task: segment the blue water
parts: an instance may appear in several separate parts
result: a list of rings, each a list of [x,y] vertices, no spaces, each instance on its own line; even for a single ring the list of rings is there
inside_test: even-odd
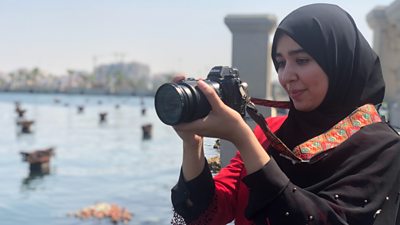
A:
[[[162,124],[157,117],[154,109],[152,96],[143,99],[147,112],[145,116],[141,115],[141,98],[130,96],[117,97],[111,96],[62,95],[50,94],[22,94],[0,93],[0,225],[19,225],[24,224],[35,225],[108,224],[112,223],[107,220],[81,220],[67,215],[90,205],[100,202],[116,203],[133,213],[133,219],[128,223],[133,225],[170,224],[172,209],[170,201],[170,189],[177,182],[181,161],[181,142],[171,127]],[[51,160],[50,174],[37,177],[30,177],[28,164],[22,161],[19,151],[30,151],[54,146],[56,154]],[[16,124],[15,101],[20,101],[22,108],[28,110],[24,118],[35,121],[32,134],[20,134]],[[141,125],[150,122],[153,126],[153,137],[149,140],[142,140]],[[206,154],[210,155],[217,154],[210,150],[214,140],[208,139],[206,143]],[[100,124],[98,112],[108,112],[107,122]],[[77,111],[77,105],[85,105],[84,112],[80,115]],[[117,103],[121,108],[116,108]]]

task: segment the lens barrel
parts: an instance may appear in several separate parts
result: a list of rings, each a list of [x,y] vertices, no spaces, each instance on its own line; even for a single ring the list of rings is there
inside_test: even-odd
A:
[[[209,103],[203,93],[198,89],[197,85],[197,81],[193,80],[187,80],[177,83],[167,83],[160,86],[155,95],[155,106],[156,112],[158,116],[162,122],[168,125],[176,125],[180,123],[186,122],[190,122],[197,119],[201,118],[205,116],[210,112],[211,108]],[[212,86],[214,87],[213,83],[207,82]]]
[[[189,122],[204,117],[209,114],[211,107],[207,99],[197,86],[197,80],[193,78],[189,78],[178,83],[167,83],[160,86],[155,95],[155,108],[158,116],[162,122],[168,125],[176,125],[180,123]],[[246,106],[250,98],[248,94],[248,85],[240,80],[238,69],[225,66],[214,66],[210,71],[204,81],[215,90],[219,97],[225,104],[239,113],[243,117],[245,116]]]
[[[159,87],[156,93],[155,98],[155,106],[156,112],[158,116],[162,122],[169,125],[173,125],[179,123],[184,112],[184,106],[186,99],[186,97],[180,88],[176,84],[172,83],[166,83]]]

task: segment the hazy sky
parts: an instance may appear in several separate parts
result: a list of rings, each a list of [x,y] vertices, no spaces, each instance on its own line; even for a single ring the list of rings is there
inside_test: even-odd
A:
[[[395,0],[356,0],[318,1],[305,0],[299,1],[280,0],[276,1],[256,0],[150,0],[0,0],[0,72],[8,72],[22,67],[29,68],[38,67],[49,73],[64,74],[67,69],[74,69],[91,71],[97,58],[97,64],[122,60],[126,62],[133,61],[141,62],[150,66],[152,74],[167,72],[182,72],[188,75],[196,77],[206,75],[211,67],[215,65],[231,65],[231,33],[224,23],[224,17],[229,14],[271,14],[276,16],[278,22],[288,13],[302,5],[319,2],[324,2],[337,4],[349,12],[353,17],[366,39],[372,43],[372,32],[366,22],[366,14],[379,5],[387,6]]]

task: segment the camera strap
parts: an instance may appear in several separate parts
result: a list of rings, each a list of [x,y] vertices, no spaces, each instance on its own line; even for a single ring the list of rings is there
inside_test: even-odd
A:
[[[250,100],[250,101],[256,105],[259,105],[269,107],[278,108],[289,109],[290,107],[290,102],[288,101],[275,101],[263,99],[251,97]]]
[[[255,104],[260,105],[271,107],[284,108],[290,108],[290,102],[279,101],[275,101],[253,98],[251,98],[246,107],[246,111],[250,116],[260,127],[263,131],[269,142],[267,149],[268,149],[270,145],[275,149],[283,156],[288,158],[294,162],[299,162],[304,161],[297,157],[269,128],[266,123],[263,115],[256,110]]]

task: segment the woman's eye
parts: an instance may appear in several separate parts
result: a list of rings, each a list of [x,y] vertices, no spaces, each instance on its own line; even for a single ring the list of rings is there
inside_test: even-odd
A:
[[[284,61],[277,61],[277,64],[278,68],[282,68],[285,67],[286,62]]]
[[[300,59],[296,59],[297,64],[299,65],[303,65],[307,64],[310,60],[307,58],[298,58]]]

